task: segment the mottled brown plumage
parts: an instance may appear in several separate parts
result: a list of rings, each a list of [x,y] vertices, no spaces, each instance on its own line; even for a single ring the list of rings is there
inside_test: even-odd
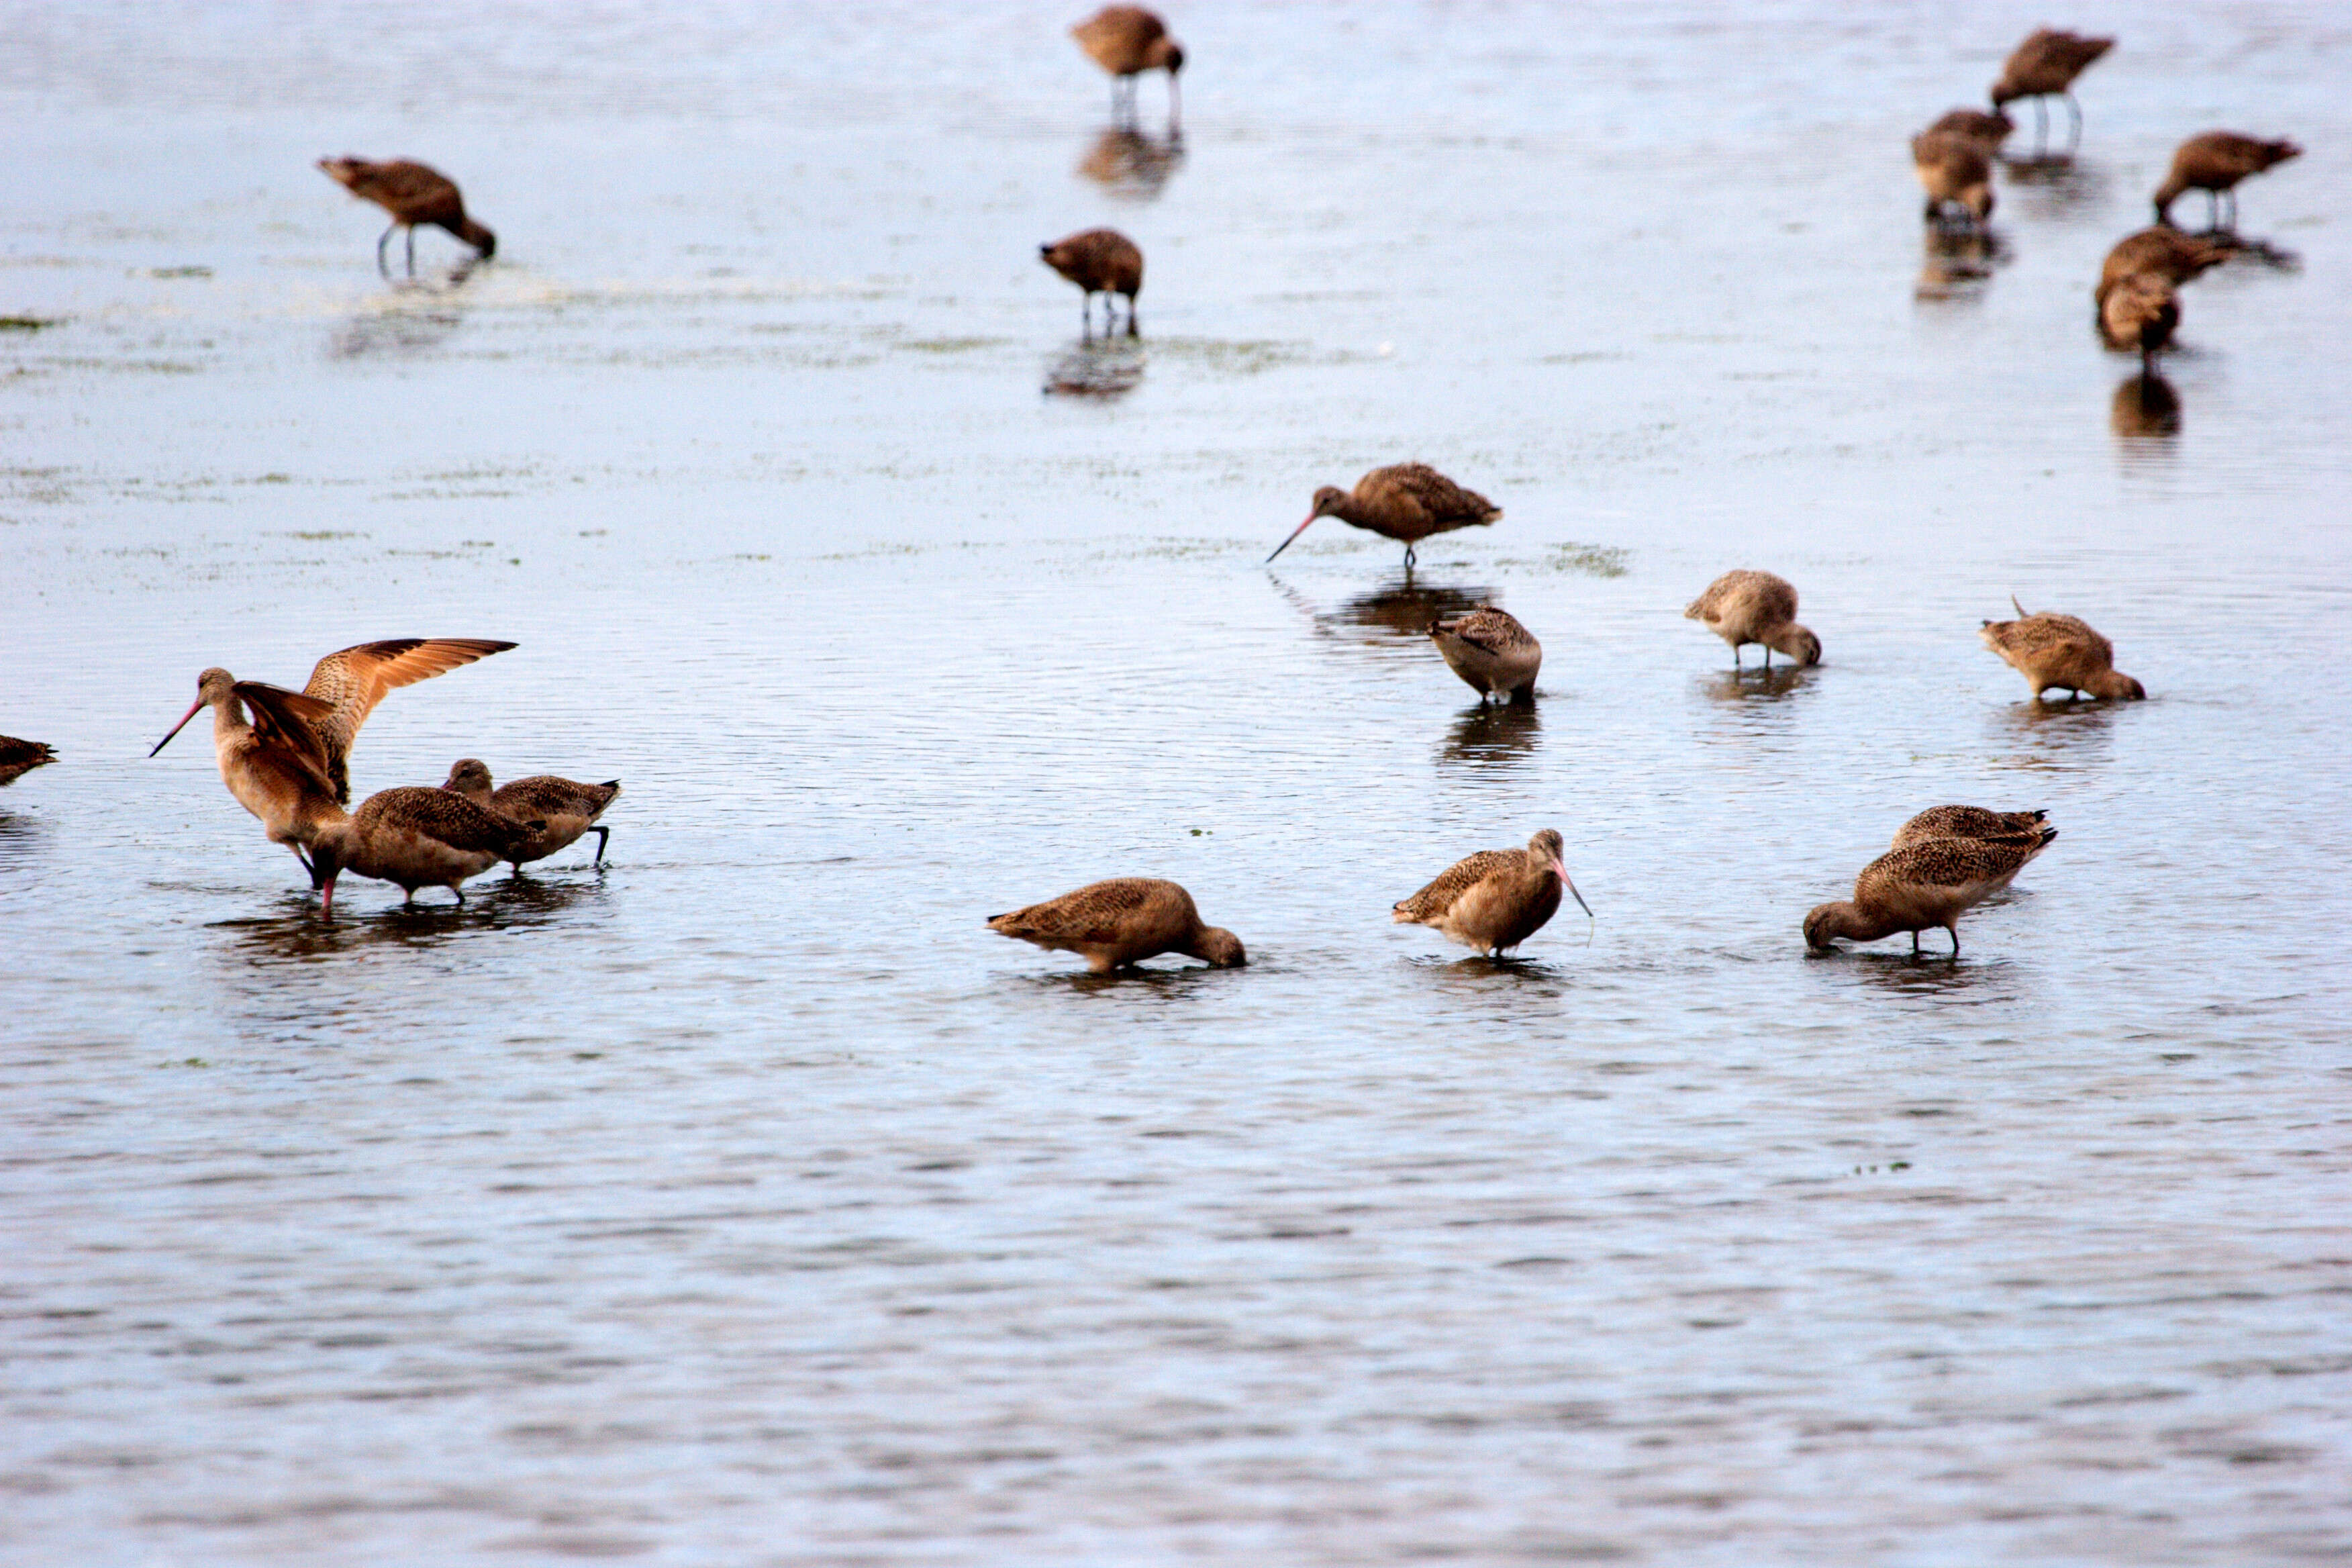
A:
[[[1963,107],[1950,110],[1926,129],[1927,134],[1952,133],[1967,137],[1983,145],[1989,153],[1997,153],[2001,143],[2014,128],[2014,121],[2004,112],[1984,110]]]
[[[1132,114],[1137,81],[1141,72],[1162,68],[1168,72],[1171,125],[1176,124],[1180,111],[1178,79],[1185,59],[1181,47],[1169,35],[1160,16],[1139,5],[1109,5],[1069,30],[1083,50],[1113,79],[1114,113],[1120,112],[1123,89],[1126,112]]]
[[[2142,272],[2126,276],[2106,291],[2099,306],[2099,328],[2102,338],[2111,347],[2139,352],[2144,376],[2156,374],[2156,355],[2170,343],[2182,314],[2175,286],[2158,274]]]
[[[1929,222],[1941,220],[1949,209],[1956,208],[1977,226],[1983,226],[1996,205],[1991,186],[1990,148],[1978,137],[1958,132],[1931,130],[1915,137],[1911,144],[1917,177],[1927,196],[1924,216]]]
[[[412,161],[373,162],[352,157],[319,159],[317,166],[355,195],[376,204],[393,215],[394,221],[378,241],[379,270],[389,277],[383,248],[394,231],[407,231],[408,272],[415,275],[414,227],[421,224],[442,227],[474,247],[482,260],[495,254],[496,237],[491,230],[467,217],[457,185],[436,171]]]
[[[1825,951],[1836,938],[1868,942],[1902,931],[1911,932],[1916,954],[1921,930],[1940,926],[1951,934],[1955,958],[1958,951],[1957,921],[1960,914],[2007,885],[2027,863],[2058,835],[2055,828],[2043,828],[1999,839],[1940,837],[1896,848],[1871,862],[1856,878],[1853,900],[1820,904],[1807,914],[1802,928],[1809,947]]]
[[[2046,99],[2051,96],[2063,97],[2071,115],[2070,153],[2079,142],[2082,121],[2080,110],[2070,89],[2082,71],[2113,47],[2114,39],[2089,37],[2044,27],[2029,36],[2009,57],[2000,78],[1990,88],[1991,105],[1998,110],[2017,99],[2032,98],[2037,112],[2037,153],[2046,144]]]
[[[201,710],[213,708],[216,763],[233,796],[264,824],[269,838],[292,849],[298,857],[320,829],[342,818],[349,796],[348,752],[365,719],[388,692],[516,646],[512,642],[464,638],[405,638],[358,645],[320,659],[303,693],[257,682],[239,682],[226,669],[212,668],[200,674],[197,698],[178,723],[150,752],[157,754]]]
[[[1139,248],[1117,230],[1096,227],[1039,247],[1042,261],[1082,289],[1083,331],[1092,332],[1091,299],[1097,291],[1106,295],[1105,335],[1112,330],[1113,295],[1124,295],[1128,301],[1128,333],[1138,336],[1136,300],[1143,280],[1144,261]]]
[[[1316,490],[1309,514],[1266,560],[1274,560],[1318,517],[1328,516],[1406,544],[1405,564],[1415,564],[1415,543],[1432,535],[1467,527],[1491,524],[1501,518],[1503,510],[1482,496],[1461,486],[1424,463],[1412,462],[1370,469],[1349,492],[1328,485]]]
[[[2156,276],[2178,287],[2230,258],[2233,248],[2226,242],[2187,235],[2168,226],[2156,226],[2131,233],[2114,246],[2103,262],[2100,282],[2095,291],[2095,307],[2103,310],[2107,296],[2126,278],[2141,274]]]
[[[1229,931],[1202,924],[1190,894],[1177,883],[1159,879],[1122,878],[1098,881],[1046,901],[988,918],[990,930],[1046,949],[1075,952],[1086,958],[1092,973],[1102,973],[1171,952],[1197,958],[1215,967],[1238,967],[1247,963],[1244,944]]]
[[[2153,195],[2157,223],[2168,225],[2170,205],[2189,189],[2203,189],[2209,195],[2209,228],[2223,228],[2220,216],[2221,198],[2224,193],[2230,196],[2229,227],[2234,229],[2236,218],[2235,185],[2243,179],[2300,155],[2303,149],[2290,140],[2265,141],[2229,132],[2213,131],[2188,139],[2176,152],[2168,178]]]
[[[0,786],[9,785],[25,773],[54,761],[57,754],[49,744],[0,735]]]
[[[1449,668],[1481,695],[1501,694],[1515,701],[1532,701],[1534,685],[1543,657],[1540,644],[1516,617],[1492,605],[1482,605],[1454,618],[1433,621],[1428,632]]]
[[[464,903],[460,882],[513,857],[547,824],[536,819],[520,821],[488,810],[453,790],[401,785],[370,796],[354,814],[322,827],[310,845],[316,878],[322,890],[322,912],[330,913],[336,879],[345,871],[401,885],[411,902],[419,887],[445,885]]]
[[[545,858],[593,830],[600,837],[593,863],[600,865],[609,839],[609,829],[598,825],[598,819],[623,790],[618,780],[589,784],[552,775],[532,775],[494,788],[487,764],[471,758],[456,762],[444,786],[499,815],[520,820],[540,819],[545,825],[507,858],[519,869],[523,863]]]
[[[2001,839],[2022,835],[2040,835],[2047,814],[2042,810],[2004,812],[1964,805],[1945,805],[1922,811],[1906,822],[1895,833],[1891,847],[1897,849],[1934,838],[1953,837]]]
[[[1517,947],[1550,920],[1559,905],[1563,887],[1591,915],[1563,866],[1563,839],[1556,830],[1545,829],[1533,836],[1525,850],[1485,850],[1463,858],[1415,893],[1392,906],[1392,921],[1429,926],[1454,941],[1495,956]]]
[[[1985,644],[2025,677],[2036,698],[2046,689],[2058,688],[2104,700],[2137,700],[2147,696],[2140,681],[2114,669],[2112,643],[2083,621],[2070,615],[2024,612],[2018,605],[2018,620],[1983,622],[1980,635]]]
[[[1822,652],[1819,638],[1808,628],[1795,622],[1799,601],[1793,585],[1771,573],[1736,569],[1721,575],[1685,610],[1685,618],[1699,620],[1733,647],[1737,668],[1742,646],[1758,643],[1766,648],[1765,664],[1769,670],[1770,653],[1776,649],[1803,666],[1819,664]]]

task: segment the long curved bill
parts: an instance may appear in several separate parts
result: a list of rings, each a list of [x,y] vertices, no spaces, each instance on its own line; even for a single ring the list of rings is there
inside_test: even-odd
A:
[[[1592,913],[1570,877],[1562,862],[1555,859],[1554,868],[1567,889],[1587,914],[1589,919],[1593,918]]]
[[[1277,557],[1317,519],[1318,513],[1310,512],[1307,519],[1266,558],[1266,564]]]
[[[205,704],[200,696],[180,721],[151,751],[150,757],[153,757],[190,722]]]

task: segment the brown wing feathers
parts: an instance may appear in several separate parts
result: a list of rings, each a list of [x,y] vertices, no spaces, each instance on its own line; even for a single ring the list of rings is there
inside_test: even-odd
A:
[[[468,638],[400,638],[359,645],[328,655],[317,663],[304,693],[329,705],[329,712],[314,721],[337,800],[347,805],[351,796],[346,762],[351,745],[369,714],[390,690],[423,680],[517,646],[510,641]]]

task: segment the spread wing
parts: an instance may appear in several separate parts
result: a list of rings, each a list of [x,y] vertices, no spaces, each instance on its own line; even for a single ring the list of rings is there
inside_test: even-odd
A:
[[[336,772],[317,728],[331,714],[330,705],[319,699],[258,681],[237,682],[232,689],[252,716],[254,731],[262,744],[330,794],[337,794]]]
[[[1462,859],[1414,894],[1392,906],[1396,916],[1406,921],[1421,921],[1443,914],[1467,890],[1489,876],[1508,868],[1513,863],[1526,858],[1517,851],[1497,850],[1478,852]]]
[[[513,642],[467,638],[404,638],[358,645],[320,658],[305,688],[305,695],[328,704],[331,711],[314,722],[337,800],[347,804],[350,798],[347,763],[350,748],[370,712],[391,689],[418,682],[516,646]]]

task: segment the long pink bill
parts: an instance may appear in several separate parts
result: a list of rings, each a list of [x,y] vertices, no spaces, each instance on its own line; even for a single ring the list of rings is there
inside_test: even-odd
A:
[[[1591,911],[1570,879],[1562,862],[1555,859],[1554,868],[1568,890],[1590,918],[1594,918]]]
[[[1266,558],[1266,563],[1270,563],[1275,558],[1279,556],[1316,519],[1318,513],[1310,512],[1307,519]]]
[[[180,721],[150,752],[151,759],[168,744],[205,705],[200,696]]]

